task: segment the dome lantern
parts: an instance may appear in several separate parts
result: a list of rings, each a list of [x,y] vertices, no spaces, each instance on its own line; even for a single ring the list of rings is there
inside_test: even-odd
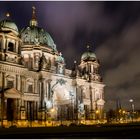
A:
[[[36,15],[35,11],[36,9],[33,5],[32,10],[32,19],[30,21],[30,26],[37,26],[38,24],[37,20],[36,19]]]
[[[87,51],[83,53],[81,57],[81,61],[92,61],[96,60],[96,56],[95,53],[94,53],[90,50],[90,46],[87,46]]]

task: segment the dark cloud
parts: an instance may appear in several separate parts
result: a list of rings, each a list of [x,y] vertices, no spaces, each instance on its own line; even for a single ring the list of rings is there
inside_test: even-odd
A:
[[[107,67],[104,74],[104,82],[105,82],[107,86],[106,91],[106,96],[105,96],[108,101],[107,105],[110,106],[112,102],[109,97],[112,96],[112,100],[114,100],[118,98],[119,97],[122,101],[122,103],[123,107],[128,108],[129,106],[129,99],[134,98],[137,109],[140,107],[139,99],[140,97],[139,93],[140,87],[139,89],[140,79],[140,67],[139,63],[140,57],[140,42],[139,38],[140,34],[140,20],[137,20],[136,22],[132,24],[127,26],[120,32],[119,37],[118,35],[111,38],[104,43],[97,49],[97,53],[106,67]]]
[[[65,58],[68,68],[71,68],[74,60],[80,61],[80,58],[83,52],[86,51],[86,45],[88,44],[92,46],[98,57],[101,63],[101,71],[103,78],[104,82],[106,85],[105,93],[106,107],[111,108],[116,106],[116,99],[120,98],[123,108],[130,108],[129,98],[133,98],[135,103],[136,108],[140,108],[140,104],[139,101],[140,97],[139,93],[140,77],[140,68],[139,64],[140,56],[140,38],[139,40],[140,32],[140,2],[88,2],[84,1],[80,2],[41,2],[0,2],[0,19],[4,18],[4,13],[8,11],[11,13],[11,17],[17,24],[20,29],[28,24],[31,17],[31,8],[34,4],[37,9],[37,15],[38,21],[40,26],[44,28],[50,33],[56,44],[58,50],[62,52],[62,53]]]

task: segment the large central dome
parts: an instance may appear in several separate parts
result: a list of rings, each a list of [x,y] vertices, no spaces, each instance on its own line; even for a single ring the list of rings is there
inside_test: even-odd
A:
[[[21,38],[24,44],[31,44],[40,45],[44,45],[56,51],[56,46],[52,38],[49,34],[50,33],[48,33],[42,28],[35,26],[30,26],[23,28],[21,32]]]
[[[30,20],[30,25],[22,29],[20,34],[24,45],[41,45],[51,49],[54,51],[57,51],[56,46],[52,38],[49,33],[44,30],[44,29],[37,26],[38,25],[35,15],[35,9],[33,6],[33,12],[31,22]]]

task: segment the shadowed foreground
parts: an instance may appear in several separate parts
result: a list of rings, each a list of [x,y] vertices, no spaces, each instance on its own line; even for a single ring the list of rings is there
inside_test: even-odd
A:
[[[44,138],[85,138],[83,139],[90,138],[140,138],[140,125],[134,125],[130,124],[132,125],[108,125],[84,126],[68,126],[70,127],[63,126],[59,127],[35,128],[6,128],[0,129],[0,138],[23,138],[21,139],[28,138],[37,138],[35,139]]]

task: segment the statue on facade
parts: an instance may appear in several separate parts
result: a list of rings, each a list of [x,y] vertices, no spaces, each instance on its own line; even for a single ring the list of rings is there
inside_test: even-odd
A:
[[[40,57],[40,69],[49,69],[51,65],[50,59],[47,60],[43,52],[41,59]]]
[[[46,69],[48,69],[48,71],[51,67],[51,60],[49,59],[47,60]]]
[[[24,37],[24,40],[27,44],[30,40],[30,37],[27,32]]]
[[[63,74],[63,67],[64,66],[60,65],[58,71],[59,74]]]

